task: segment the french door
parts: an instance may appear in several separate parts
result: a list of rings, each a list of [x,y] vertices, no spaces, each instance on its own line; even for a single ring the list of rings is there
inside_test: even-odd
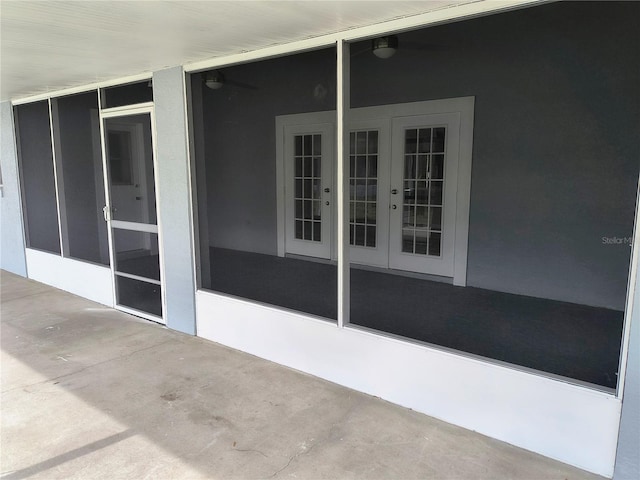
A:
[[[332,255],[333,179],[335,145],[334,140],[334,124],[321,113],[311,118],[319,122],[300,125],[281,125],[283,155],[286,160],[284,164],[284,194],[286,215],[284,219],[285,225],[285,248],[287,253],[326,259],[330,259]]]
[[[454,272],[454,256],[456,217],[459,128],[459,113],[449,114],[425,115],[393,118],[392,123],[392,162],[390,174],[389,241],[389,268],[452,277]]]
[[[461,112],[420,114],[421,109],[429,111],[431,104],[409,104],[351,110],[346,160],[349,165],[349,219],[350,259],[352,263],[447,277],[456,277],[454,260],[457,246],[462,267],[466,269],[466,233],[465,218],[468,214],[468,183],[459,191],[459,173]],[[284,178],[283,199],[278,202],[283,232],[279,232],[279,255],[294,254],[335,260],[335,210],[330,206],[336,170],[333,158],[334,147],[332,133],[335,128],[333,111],[278,117],[279,164]],[[465,128],[467,162],[464,170],[467,177],[470,172],[471,121],[467,120]],[[472,119],[472,101],[464,100],[470,106],[465,114]],[[324,123],[319,123],[316,116],[322,116]],[[464,278],[458,282],[454,279],[455,284],[464,284]],[[457,223],[463,225],[457,233]],[[439,103],[436,107],[447,112]]]
[[[111,263],[113,274],[116,308],[163,323],[163,303],[161,253],[158,231],[154,166],[153,115],[152,107],[142,107],[102,113],[104,168],[107,190],[107,204],[104,208],[104,216],[109,229]]]

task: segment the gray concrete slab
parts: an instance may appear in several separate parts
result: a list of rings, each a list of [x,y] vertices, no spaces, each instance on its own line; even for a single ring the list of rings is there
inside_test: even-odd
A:
[[[130,479],[257,479],[280,478],[317,479],[593,479],[602,478],[415,412],[199,338],[188,336],[2,271],[1,342],[1,478]]]

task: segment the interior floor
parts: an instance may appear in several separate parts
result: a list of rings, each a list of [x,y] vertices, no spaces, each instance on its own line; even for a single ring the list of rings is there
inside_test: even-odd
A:
[[[585,382],[609,389],[616,388],[619,356],[624,314],[620,311],[468,287],[458,287],[443,283],[374,271],[351,268],[351,323],[383,332]],[[329,319],[335,319],[337,312],[337,267],[333,265],[310,261],[216,248],[210,248],[211,290],[308,313]]]

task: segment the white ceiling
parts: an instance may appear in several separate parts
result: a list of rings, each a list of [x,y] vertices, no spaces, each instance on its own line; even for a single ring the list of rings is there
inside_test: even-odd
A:
[[[28,1],[0,0],[1,51],[0,98],[6,100],[148,72],[192,62],[263,48],[446,8],[451,8],[475,0],[368,1],[123,1]]]

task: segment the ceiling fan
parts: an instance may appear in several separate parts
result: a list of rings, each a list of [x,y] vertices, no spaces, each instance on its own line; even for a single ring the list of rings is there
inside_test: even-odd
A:
[[[361,49],[352,53],[351,56],[354,57],[369,52],[381,59],[387,59],[394,55],[400,47],[404,50],[442,50],[443,46],[405,41],[399,42],[398,36],[394,35],[389,35],[372,39],[370,45],[366,48]]]
[[[228,85],[253,90],[259,89],[255,86],[241,82],[230,80],[223,75],[221,71],[217,70],[212,70],[207,72],[203,76],[204,82],[207,87],[213,90],[217,90],[222,88],[223,86]]]

